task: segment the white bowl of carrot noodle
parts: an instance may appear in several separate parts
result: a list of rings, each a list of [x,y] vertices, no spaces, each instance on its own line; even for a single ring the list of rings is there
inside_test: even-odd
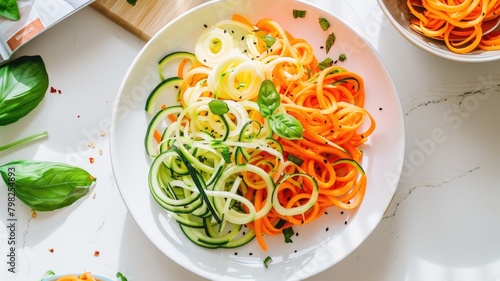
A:
[[[453,61],[476,63],[500,60],[500,28],[490,28],[499,20],[500,12],[500,2],[495,0],[456,0],[452,1],[436,0],[377,0],[386,17],[393,26],[404,38],[417,47],[436,56]]]
[[[113,279],[90,273],[92,272],[84,272],[82,273],[75,273],[52,275],[44,277],[39,281],[116,281]]]
[[[112,165],[119,190],[127,207],[139,226],[159,250],[183,267],[205,278],[217,280],[297,280],[312,276],[336,264],[357,248],[370,234],[380,221],[395,192],[401,171],[404,148],[404,128],[400,102],[392,80],[374,49],[349,26],[335,16],[302,1],[278,0],[236,1],[209,1],[183,15],[166,26],[148,42],[131,65],[122,83],[114,109],[110,141]]]

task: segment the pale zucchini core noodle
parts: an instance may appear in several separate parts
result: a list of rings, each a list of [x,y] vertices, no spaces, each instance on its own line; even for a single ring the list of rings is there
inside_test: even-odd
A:
[[[281,234],[283,230],[296,225],[305,225],[322,216],[327,208],[334,206],[344,209],[352,209],[359,206],[365,193],[367,178],[360,165],[363,154],[359,148],[375,129],[375,121],[367,110],[363,108],[365,97],[363,77],[334,64],[326,68],[320,67],[311,45],[303,39],[295,38],[272,19],[263,19],[253,24],[243,16],[236,14],[230,19],[221,21],[212,26],[207,26],[196,42],[193,53],[182,51],[167,54],[159,63],[159,75],[162,81],[152,92],[146,103],[146,110],[152,117],[145,138],[146,150],[152,161],[149,173],[149,186],[153,198],[176,219],[185,235],[197,245],[209,248],[242,246],[255,238],[263,250],[268,249],[263,236]],[[175,93],[178,104],[164,104],[162,98]]]

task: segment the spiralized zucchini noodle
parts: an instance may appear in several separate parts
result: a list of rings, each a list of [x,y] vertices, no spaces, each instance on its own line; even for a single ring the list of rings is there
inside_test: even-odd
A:
[[[274,20],[266,18],[253,23],[243,16],[236,13],[231,19],[223,20],[205,28],[195,43],[194,52],[181,51],[170,53],[160,60],[158,67],[161,81],[146,101],[146,111],[152,115],[145,138],[146,150],[152,161],[149,173],[149,187],[153,198],[176,219],[185,235],[197,245],[209,248],[229,248],[241,246],[255,238],[263,250],[268,249],[264,237],[279,234],[292,226],[303,226],[322,216],[329,207],[336,206],[343,209],[354,209],[360,205],[365,194],[367,178],[361,166],[363,154],[359,147],[365,142],[375,129],[375,121],[369,112],[363,108],[365,99],[364,81],[359,75],[335,64],[322,68],[315,55],[312,47],[306,40],[294,37]],[[166,104],[161,100],[173,91],[176,95],[177,104]]]

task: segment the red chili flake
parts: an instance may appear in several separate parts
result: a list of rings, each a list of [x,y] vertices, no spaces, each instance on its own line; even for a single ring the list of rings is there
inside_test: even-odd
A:
[[[94,158],[93,157],[89,157],[89,160],[92,165],[94,162]]]
[[[59,89],[57,89],[52,86],[50,88],[50,93],[56,93],[60,94],[63,92]]]
[[[98,257],[100,253],[100,252],[96,250],[94,253],[94,257]]]
[[[54,252],[54,248],[50,248],[48,249],[50,253],[53,253]]]

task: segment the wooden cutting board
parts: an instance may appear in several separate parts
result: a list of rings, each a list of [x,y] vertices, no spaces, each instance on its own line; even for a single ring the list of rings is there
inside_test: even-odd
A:
[[[208,1],[209,0],[137,0],[136,4],[133,6],[125,0],[95,0],[90,6],[143,40],[148,41],[158,31],[177,16],[198,5]]]

